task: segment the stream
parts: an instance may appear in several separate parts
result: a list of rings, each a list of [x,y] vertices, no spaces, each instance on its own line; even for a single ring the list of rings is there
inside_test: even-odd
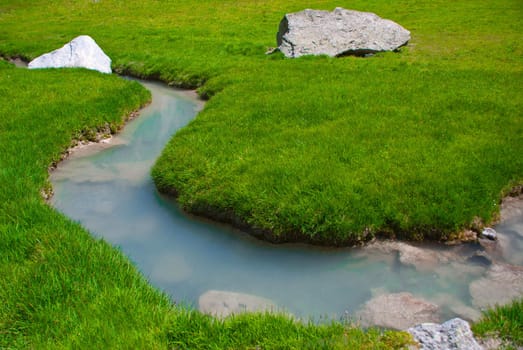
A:
[[[518,269],[523,263],[523,215],[519,214],[496,227],[501,239],[494,246],[475,244],[446,247],[441,245],[425,244],[421,247],[394,242],[376,243],[364,248],[323,248],[297,244],[275,245],[257,240],[228,226],[193,217],[182,212],[174,200],[158,193],[150,176],[150,169],[172,135],[192,120],[203,106],[194,93],[174,89],[152,82],[141,83],[152,92],[153,101],[111,141],[84,147],[76,151],[50,174],[55,194],[50,201],[53,206],[70,218],[80,223],[94,235],[117,247],[131,259],[152,285],[166,292],[174,301],[208,311],[232,303],[229,299],[241,299],[238,306],[248,309],[254,304],[271,303],[274,307],[302,318],[317,320],[339,318],[355,314],[370,300],[381,295],[404,292],[439,306],[438,319],[443,320],[457,315],[470,319],[477,318],[481,304],[472,300],[471,283],[488,278],[491,267],[498,263],[514,265]],[[424,252],[417,257],[422,261],[412,263],[404,249]]]

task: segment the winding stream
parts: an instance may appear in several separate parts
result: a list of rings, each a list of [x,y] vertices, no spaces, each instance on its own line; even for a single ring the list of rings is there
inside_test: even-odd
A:
[[[79,222],[93,234],[120,248],[137,266],[153,285],[167,292],[174,300],[198,307],[198,298],[209,290],[229,291],[249,294],[265,298],[294,315],[307,318],[340,318],[346,311],[353,313],[374,296],[385,293],[409,292],[416,296],[442,305],[441,318],[447,318],[458,314],[456,305],[471,312],[479,308],[473,306],[469,290],[469,283],[487,274],[489,262],[468,260],[463,259],[485,249],[476,244],[453,247],[424,246],[428,256],[446,255],[451,258],[420,268],[401,260],[399,251],[385,246],[363,248],[328,249],[299,245],[274,245],[256,240],[245,234],[226,226],[191,217],[181,212],[174,201],[159,194],[156,190],[149,174],[155,160],[173,133],[188,123],[204,105],[194,95],[149,82],[142,82],[153,93],[153,103],[142,111],[140,117],[129,123],[124,130],[109,143],[96,145],[79,150],[61,164],[50,176],[55,191],[51,204],[70,218]],[[507,222],[497,228],[503,236],[503,246],[509,248],[495,258],[512,264],[523,265],[523,215],[519,215],[513,222]]]

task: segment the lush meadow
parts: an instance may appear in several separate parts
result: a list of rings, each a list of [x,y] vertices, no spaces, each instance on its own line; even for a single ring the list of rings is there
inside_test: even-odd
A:
[[[63,45],[77,35],[90,34],[113,60],[113,68],[118,72],[159,79],[174,85],[199,87],[202,94],[212,98],[198,118],[172,140],[153,172],[160,189],[176,193],[185,209],[255,227],[273,240],[299,239],[332,244],[353,243],[378,235],[414,238],[445,238],[470,225],[476,215],[488,222],[495,218],[501,195],[523,180],[523,131],[521,87],[523,83],[523,10],[518,0],[472,1],[354,1],[163,1],[71,0],[41,1],[1,0],[0,5],[0,55],[30,59]],[[47,167],[59,158],[72,139],[109,123],[114,130],[124,116],[148,100],[148,94],[136,84],[90,72],[29,72],[0,63],[0,348],[258,348],[397,348],[407,340],[399,333],[364,332],[341,324],[318,326],[297,324],[282,316],[247,315],[221,321],[173,306],[166,296],[152,289],[120,253],[46,206],[40,192],[48,188]],[[267,48],[275,45],[276,28],[284,13],[308,8],[331,9],[337,6],[373,12],[400,23],[412,32],[412,42],[399,53],[363,58],[332,59],[321,57],[286,60],[279,54],[265,56]],[[520,327],[521,322],[511,318],[510,324]]]
[[[162,80],[178,86],[199,86],[202,94],[214,97],[200,117],[171,142],[152,173],[160,190],[176,193],[185,210],[251,227],[273,241],[302,240],[323,244],[351,244],[377,236],[417,239],[448,239],[479,220],[488,223],[495,219],[501,197],[513,186],[523,181],[523,133],[521,88],[523,81],[521,44],[523,19],[521,5],[515,0],[442,2],[426,1],[375,2],[291,1],[166,1],[162,2],[116,1],[9,2],[3,6],[0,53],[28,59],[60,46],[78,34],[90,34],[108,52],[117,71]],[[331,59],[322,57],[287,60],[280,55],[265,56],[266,48],[275,45],[275,32],[284,13],[306,8],[332,9],[337,6],[375,12],[402,24],[412,32],[412,42],[399,53],[366,58]]]

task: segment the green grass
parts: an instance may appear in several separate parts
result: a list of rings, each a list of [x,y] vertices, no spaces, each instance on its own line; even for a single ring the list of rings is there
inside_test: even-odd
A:
[[[523,346],[523,298],[513,301],[511,304],[503,306],[499,306],[485,312],[481,320],[474,324],[472,328],[474,333],[480,337],[495,336],[500,338],[506,342],[515,346]]]
[[[42,198],[41,190],[49,187],[47,167],[58,160],[74,138],[92,134],[99,126],[111,125],[114,131],[123,123],[122,117],[144,104],[151,97],[139,84],[111,76],[83,70],[57,70],[33,71],[18,69],[0,60],[0,196],[0,327],[0,349],[97,348],[103,349],[128,348],[223,349],[335,349],[340,348],[394,349],[408,343],[410,338],[403,333],[371,330],[365,332],[348,324],[315,325],[298,323],[282,315],[244,315],[220,321],[193,311],[174,306],[167,296],[154,289],[122,254],[102,240],[96,240],[78,224],[72,222],[48,206]]]
[[[171,142],[152,173],[160,190],[177,194],[184,209],[247,227],[273,241],[308,241],[320,244],[353,244],[376,236],[445,240],[470,227],[476,216],[489,223],[496,218],[501,197],[514,185],[523,183],[523,138],[522,107],[523,10],[517,0],[478,1],[462,0],[454,2],[432,1],[367,2],[361,1],[245,1],[81,1],[37,2],[7,1],[0,13],[0,54],[30,58],[60,46],[78,34],[91,34],[110,56],[117,71],[158,79],[180,86],[199,86],[203,96],[214,96],[203,113]],[[265,56],[266,47],[275,46],[275,32],[284,13],[305,8],[331,9],[336,6],[371,11],[400,23],[412,32],[412,42],[398,54],[385,54],[366,59],[330,59],[322,57],[287,60],[280,54]]]
[[[230,317],[221,321],[193,311],[181,312],[177,314],[176,319],[169,324],[167,335],[171,346],[187,349],[295,349],[397,349],[404,348],[413,341],[410,335],[404,332],[390,331],[381,331],[374,329],[363,332],[357,328],[339,323],[320,325],[298,323],[282,315],[260,314],[246,314]]]
[[[115,76],[105,76],[92,72],[74,70],[64,71],[32,71],[16,69],[0,61],[0,182],[2,190],[0,194],[0,310],[0,348],[27,348],[72,347],[91,343],[101,347],[110,347],[125,343],[140,346],[152,343],[158,332],[157,328],[171,307],[169,300],[150,287],[147,282],[119,252],[102,241],[96,241],[82,228],[56,212],[45,204],[40,191],[48,186],[48,166],[60,158],[75,136],[82,132],[108,123],[117,126],[123,123],[122,117],[144,104],[151,97],[139,84],[127,82]],[[115,338],[113,334],[120,334],[122,338]]]

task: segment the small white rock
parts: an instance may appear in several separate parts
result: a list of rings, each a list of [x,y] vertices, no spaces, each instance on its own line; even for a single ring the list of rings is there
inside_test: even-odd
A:
[[[497,240],[497,232],[492,228],[486,227],[488,228],[484,228],[482,232],[482,236],[491,240]]]

